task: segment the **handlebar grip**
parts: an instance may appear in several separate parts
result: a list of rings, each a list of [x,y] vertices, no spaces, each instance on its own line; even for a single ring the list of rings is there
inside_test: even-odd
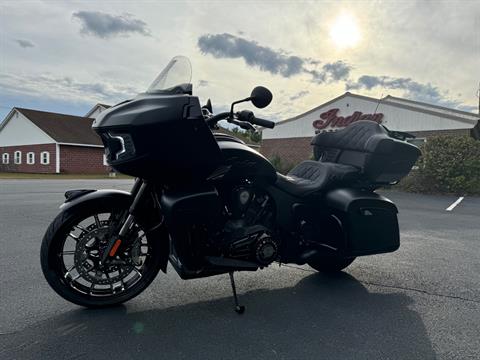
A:
[[[257,125],[272,129],[275,127],[275,122],[268,120],[255,117],[255,118],[251,120],[251,123],[253,123]]]

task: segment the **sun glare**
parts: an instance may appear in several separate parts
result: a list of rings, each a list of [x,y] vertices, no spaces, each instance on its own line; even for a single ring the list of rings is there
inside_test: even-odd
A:
[[[359,43],[360,39],[360,33],[357,24],[356,18],[352,14],[348,13],[342,13],[337,17],[331,25],[329,34],[331,39],[338,48],[350,48],[355,46]]]

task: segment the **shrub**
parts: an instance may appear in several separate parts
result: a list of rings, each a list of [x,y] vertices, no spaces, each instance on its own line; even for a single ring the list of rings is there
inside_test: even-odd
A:
[[[400,187],[408,191],[423,192],[450,193],[461,195],[468,194],[480,194],[480,142],[468,136],[436,136],[428,139],[426,143],[422,146],[422,156],[417,163],[419,170],[413,170],[409,176],[401,181]]]
[[[283,161],[278,155],[274,155],[273,157],[269,159],[269,160],[274,167],[275,167],[277,171],[283,174],[287,174],[294,166],[292,163]]]

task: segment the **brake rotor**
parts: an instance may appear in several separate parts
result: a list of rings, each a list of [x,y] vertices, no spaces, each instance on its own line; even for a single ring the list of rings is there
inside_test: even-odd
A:
[[[85,231],[80,235],[75,249],[74,258],[75,267],[82,278],[92,283],[102,285],[110,285],[118,282],[122,280],[130,274],[134,266],[126,262],[122,264],[116,264],[100,266],[100,261],[106,246],[101,240],[108,232],[109,228],[109,221],[100,221],[100,228],[93,224],[87,227]]]

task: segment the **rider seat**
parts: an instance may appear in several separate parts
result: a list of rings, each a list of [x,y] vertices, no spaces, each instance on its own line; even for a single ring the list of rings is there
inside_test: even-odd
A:
[[[277,186],[284,191],[296,197],[304,197],[316,192],[319,192],[334,187],[344,185],[358,178],[359,169],[353,166],[334,163],[322,162],[307,160],[294,167],[287,175],[278,174],[277,181]]]

